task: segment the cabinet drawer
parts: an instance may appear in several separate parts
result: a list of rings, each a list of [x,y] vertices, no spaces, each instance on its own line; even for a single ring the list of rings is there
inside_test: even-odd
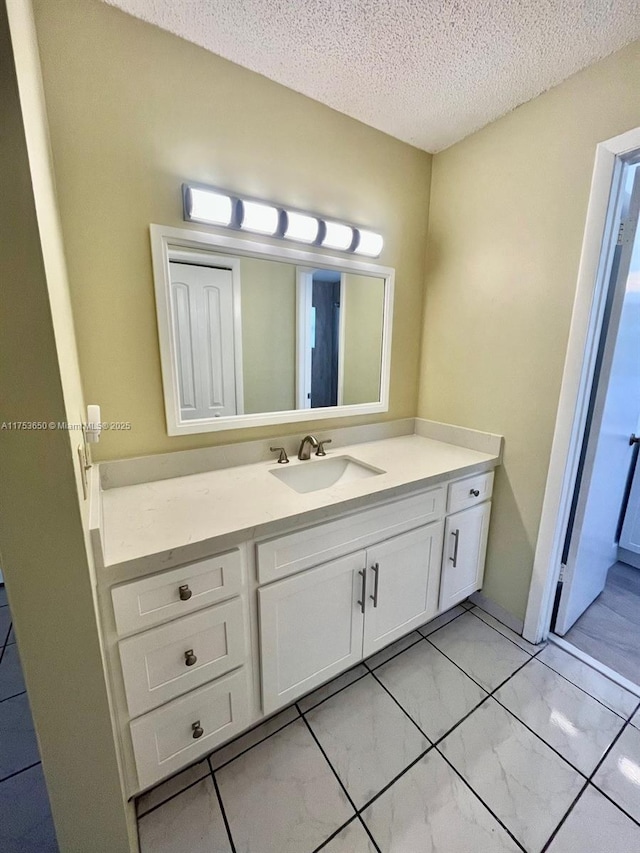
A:
[[[239,549],[227,553],[113,588],[111,593],[117,630],[120,635],[130,634],[153,626],[238,594],[242,584],[241,559]]]
[[[244,667],[131,722],[130,727],[140,790],[145,788],[190,763],[239,732],[248,725],[249,717],[247,675]],[[202,733],[197,739],[193,736],[201,727]]]
[[[259,543],[257,547],[258,579],[260,583],[267,583],[331,560],[358,549],[438,519],[444,514],[445,488],[439,487],[434,489],[378,507],[281,537]]]
[[[119,648],[128,707],[133,718],[215,678],[241,665],[245,659],[245,639],[242,602],[237,598],[232,600],[120,641]]]
[[[447,512],[450,513],[459,511],[483,502],[491,497],[494,477],[493,471],[450,483],[448,491],[448,495]]]

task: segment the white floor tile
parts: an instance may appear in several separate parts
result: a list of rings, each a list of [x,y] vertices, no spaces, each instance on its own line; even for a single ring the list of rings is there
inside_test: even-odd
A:
[[[176,795],[194,783],[211,774],[208,762],[204,760],[171,777],[164,782],[145,793],[136,800],[136,810],[138,815],[142,815],[161,803]]]
[[[8,635],[11,624],[11,615],[8,606],[0,606],[0,653]]]
[[[518,847],[495,819],[436,751],[432,750],[389,788],[363,813],[363,817],[379,847],[385,853],[513,853]]]
[[[5,781],[0,784],[0,850],[4,853],[57,853],[58,850],[48,797],[41,766],[37,765]]]
[[[584,784],[584,779],[544,743],[494,700],[490,698],[454,730],[440,745],[440,749],[494,813],[523,845],[529,853],[539,853],[555,828],[569,808]]]
[[[640,729],[640,708],[634,715],[631,720],[631,725],[632,725],[637,728]]]
[[[627,719],[638,703],[638,698],[577,658],[551,643],[541,652],[537,659],[544,663],[598,700],[612,710]]]
[[[555,837],[548,849],[548,853],[636,853],[640,848],[640,828],[621,811],[590,785],[582,795]]]
[[[6,606],[8,602],[7,600],[7,596],[4,584],[0,584],[0,606]]]
[[[530,655],[519,648],[470,612],[461,616],[429,637],[430,641],[466,672],[472,678],[489,691],[493,690],[521,666],[530,659]]]
[[[214,770],[231,760],[247,749],[255,745],[299,717],[299,713],[294,705],[282,711],[215,752],[210,757],[211,765]]]
[[[367,676],[320,705],[307,714],[307,719],[332,765],[359,809],[430,746],[428,741],[384,689],[372,676]]]
[[[466,612],[466,608],[460,605],[458,605],[438,616],[418,629],[422,636],[426,637],[433,633],[459,616]]]
[[[435,741],[466,715],[486,697],[487,693],[444,656],[438,649],[423,641],[408,650],[376,670],[376,676],[392,694],[431,740]]]
[[[422,640],[422,636],[416,631],[405,636],[368,658],[365,662],[369,669],[373,670],[398,654],[409,648],[417,642]]]
[[[475,616],[481,619],[487,624],[494,628],[504,636],[509,639],[518,646],[532,655],[544,648],[546,643],[535,645],[531,643],[494,617],[477,606],[473,612]]]
[[[138,823],[141,853],[227,853],[231,853],[231,848],[215,791],[212,778],[208,777],[189,788],[163,805],[140,818]]]
[[[363,665],[360,665],[342,674],[301,699],[297,703],[300,710],[304,713],[350,684],[368,673],[368,669]]]
[[[22,694],[16,697],[7,699],[0,703],[0,731],[2,735],[0,739],[0,780],[9,775],[38,762],[40,758],[29,705],[26,694]]]
[[[624,724],[621,718],[537,660],[533,659],[498,691],[495,697],[585,775],[589,775]]]
[[[236,849],[239,853],[310,853],[353,815],[353,810],[325,759],[301,718],[215,772]]]
[[[359,819],[356,818],[333,839],[326,845],[321,848],[321,853],[376,853],[376,849]]]
[[[19,694],[26,690],[16,644],[6,646],[0,665],[0,701]]]
[[[611,751],[593,778],[593,783],[608,795],[636,820],[640,822],[640,731],[632,726],[628,726],[614,745]]]

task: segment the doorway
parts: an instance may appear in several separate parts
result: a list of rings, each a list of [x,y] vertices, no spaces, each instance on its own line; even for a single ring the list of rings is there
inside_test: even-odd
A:
[[[633,132],[599,147],[593,184],[573,321],[525,627],[526,638],[539,640],[547,636],[582,658],[596,659],[597,667],[623,682],[633,682],[640,689],[640,468],[636,437],[640,431],[640,236],[637,225],[640,208],[640,133]],[[594,257],[594,238],[600,231],[596,245],[599,257]],[[604,181],[608,179],[608,193],[604,195]]]

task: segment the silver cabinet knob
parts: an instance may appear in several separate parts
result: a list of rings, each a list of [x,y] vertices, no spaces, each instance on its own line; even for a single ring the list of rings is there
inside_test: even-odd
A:
[[[179,596],[182,601],[188,601],[192,596],[192,592],[187,584],[179,586]]]
[[[205,732],[200,724],[200,721],[197,721],[192,724],[192,735],[193,739],[197,739],[201,737]]]

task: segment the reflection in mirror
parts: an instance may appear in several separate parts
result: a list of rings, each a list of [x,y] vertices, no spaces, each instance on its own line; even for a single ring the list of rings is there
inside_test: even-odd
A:
[[[264,257],[265,250],[276,253],[272,247],[259,245],[260,257],[250,252],[254,242],[216,238],[225,245],[201,245],[192,232],[152,226],[153,249],[163,374],[169,433],[189,432],[374,411],[387,409],[389,340],[384,337],[390,314],[392,279],[391,271],[373,265],[278,248],[278,257]],[[177,240],[169,237],[176,233],[185,236]]]

